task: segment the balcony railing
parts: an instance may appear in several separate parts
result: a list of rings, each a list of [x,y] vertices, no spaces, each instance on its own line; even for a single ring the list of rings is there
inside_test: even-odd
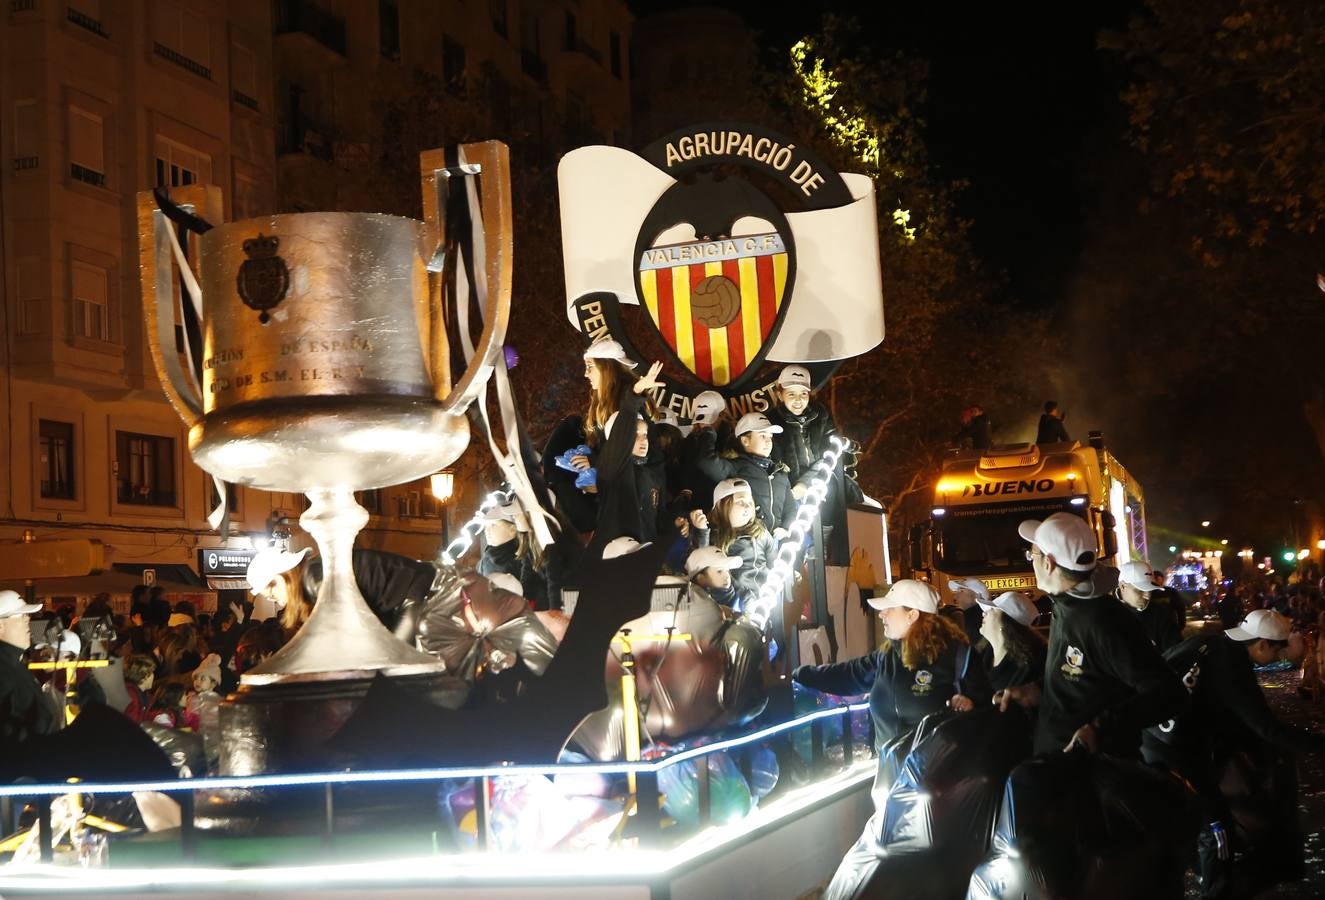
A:
[[[35,8],[35,0],[11,0],[10,6],[11,12],[15,13],[31,11]]]
[[[106,178],[104,173],[82,166],[76,163],[71,163],[71,176],[76,180],[98,187],[104,187],[106,182]]]
[[[346,56],[346,29],[344,20],[327,12],[320,7],[306,0],[278,0],[275,9],[275,34],[303,33],[342,56]]]
[[[258,100],[238,90],[232,90],[232,101],[237,104],[258,112],[260,108]]]
[[[66,13],[67,20],[77,26],[104,38],[110,37],[100,21],[74,8],[67,8]]]
[[[15,171],[21,171],[39,168],[39,157],[34,155],[32,156],[18,156],[13,159],[13,167]]]
[[[174,489],[153,487],[145,484],[133,484],[123,480],[119,481],[118,502],[124,504],[173,507],[176,501],[176,495]]]
[[[154,53],[166,60],[206,80],[211,80],[211,73],[210,68],[159,42],[154,42]]]

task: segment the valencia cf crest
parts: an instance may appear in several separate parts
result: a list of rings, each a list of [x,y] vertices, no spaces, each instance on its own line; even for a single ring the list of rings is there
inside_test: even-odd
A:
[[[735,413],[770,409],[774,382],[783,364],[807,365],[818,379],[826,378],[841,360],[869,351],[883,339],[883,306],[873,182],[866,176],[838,174],[811,150],[799,149],[789,138],[759,126],[725,123],[683,127],[636,154],[616,147],[584,147],[565,155],[558,170],[568,315],[587,343],[610,335],[638,365],[662,359],[665,388],[654,400],[683,419],[689,415],[690,398],[707,389],[720,391]]]

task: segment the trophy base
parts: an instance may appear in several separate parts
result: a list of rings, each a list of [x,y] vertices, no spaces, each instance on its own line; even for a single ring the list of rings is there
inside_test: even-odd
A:
[[[371,685],[374,673],[358,672],[355,678],[330,681],[297,681],[243,686],[220,705],[221,753],[219,767],[222,775],[251,775],[332,770],[344,766],[325,749],[328,742],[358,708]],[[393,684],[418,696],[420,703],[458,708],[469,694],[469,685],[458,677],[434,674],[393,676]],[[390,744],[391,735],[383,735],[384,748]]]
[[[443,404],[431,398],[385,394],[364,394],[349,396],[303,396],[241,404],[209,413],[189,431],[189,446],[194,460],[201,468],[230,482],[274,492],[306,492],[331,486],[345,486],[352,490],[366,490],[406,483],[437,471],[458,458],[469,444],[469,431],[466,416],[449,413]]]

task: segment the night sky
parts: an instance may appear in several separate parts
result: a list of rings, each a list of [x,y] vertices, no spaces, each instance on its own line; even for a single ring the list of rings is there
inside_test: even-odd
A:
[[[959,212],[973,220],[973,248],[989,269],[1002,277],[1005,300],[1042,313],[1080,335],[1118,333],[1119,321],[1105,322],[1099,290],[1129,291],[1125,273],[1112,279],[1108,243],[1144,192],[1144,165],[1125,143],[1126,115],[1118,96],[1128,76],[1119,59],[1097,49],[1101,31],[1122,31],[1141,2],[1105,2],[1015,7],[1005,4],[717,3],[743,15],[767,47],[781,47],[814,30],[825,8],[859,18],[862,50],[902,51],[930,61],[926,146],[939,177],[970,182],[958,199]],[[1325,477],[1319,451],[1293,399],[1258,381],[1253,360],[1236,379],[1218,371],[1162,381],[1149,396],[1126,395],[1110,390],[1110,370],[1139,363],[1122,347],[1063,353],[1062,369],[1043,392],[1076,413],[1068,421],[1075,437],[1097,427],[1146,488],[1152,523],[1179,533],[1199,533],[1199,520],[1210,517],[1236,543],[1270,544],[1292,539],[1293,497],[1315,496]],[[1181,322],[1153,322],[1138,308],[1134,327],[1158,333],[1183,326]],[[633,4],[638,14],[679,4],[641,0]],[[998,441],[1026,440],[1028,435],[995,433]],[[1200,316],[1199,297],[1193,297],[1193,316]],[[1132,182],[1115,173],[1131,171]],[[1175,239],[1173,255],[1184,252]]]

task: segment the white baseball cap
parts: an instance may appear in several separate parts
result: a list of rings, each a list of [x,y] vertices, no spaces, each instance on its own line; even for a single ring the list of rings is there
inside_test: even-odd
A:
[[[20,615],[31,615],[39,612],[42,608],[41,604],[27,604],[19,594],[12,590],[2,590],[0,594],[0,619]]]
[[[622,346],[618,341],[609,338],[596,341],[587,348],[583,355],[585,359],[608,359],[620,361],[631,368],[635,368],[637,364],[627,356]]]
[[[1147,593],[1159,590],[1159,586],[1154,583],[1153,578],[1158,574],[1148,562],[1143,560],[1134,560],[1123,564],[1119,570],[1119,580],[1121,584],[1126,584],[1140,591]]]
[[[1288,641],[1291,631],[1291,620],[1287,617],[1270,610],[1262,610],[1250,611],[1241,623],[1233,628],[1224,630],[1227,636],[1236,641],[1248,641],[1258,639],[1264,639],[1274,641]]]
[[[263,591],[280,575],[298,565],[310,551],[309,547],[296,552],[281,550],[277,548],[267,548],[256,554],[247,568],[246,577],[251,593],[255,595]]]
[[[715,506],[720,501],[736,494],[745,493],[753,498],[751,486],[747,480],[742,478],[728,478],[720,482],[715,486],[713,494],[713,502]]]
[[[691,406],[691,420],[697,424],[713,425],[719,418],[726,407],[726,401],[719,392],[708,390],[700,393],[693,400]]]
[[[983,610],[997,609],[1014,620],[1025,626],[1030,627],[1039,614],[1038,609],[1025,594],[1017,591],[1008,591],[1001,594],[991,602],[977,601]]]
[[[524,595],[523,586],[516,576],[509,573],[501,572],[487,577],[492,586],[521,597]]]
[[[781,371],[777,380],[778,386],[783,388],[792,387],[801,387],[807,390],[811,390],[811,377],[808,369],[798,365],[787,365]]]
[[[689,554],[686,560],[685,567],[686,575],[691,578],[710,567],[729,570],[739,568],[743,561],[741,557],[728,555],[718,548],[713,546],[709,546],[696,549]]]
[[[926,583],[910,579],[903,579],[895,582],[882,598],[870,598],[866,601],[873,608],[880,611],[897,607],[907,607],[923,612],[936,613],[939,605],[939,593],[934,587]]]
[[[649,543],[642,544],[635,538],[628,536],[622,536],[609,541],[604,547],[602,555],[603,560],[611,559],[630,554],[649,546]]]
[[[977,602],[987,606],[991,598],[987,587],[980,579],[972,577],[958,581],[954,580],[948,581],[948,588],[954,592],[963,589],[967,590],[976,595]]]
[[[1073,571],[1086,572],[1093,570],[1098,562],[1098,541],[1089,523],[1079,516],[1060,512],[1051,515],[1043,521],[1027,520],[1020,524],[1018,532],[1021,537],[1039,548],[1045,555],[1053,557],[1058,565]]]
[[[771,423],[763,413],[751,412],[742,416],[738,421],[734,432],[737,437],[750,432],[766,432],[774,434],[783,432],[782,427]]]

